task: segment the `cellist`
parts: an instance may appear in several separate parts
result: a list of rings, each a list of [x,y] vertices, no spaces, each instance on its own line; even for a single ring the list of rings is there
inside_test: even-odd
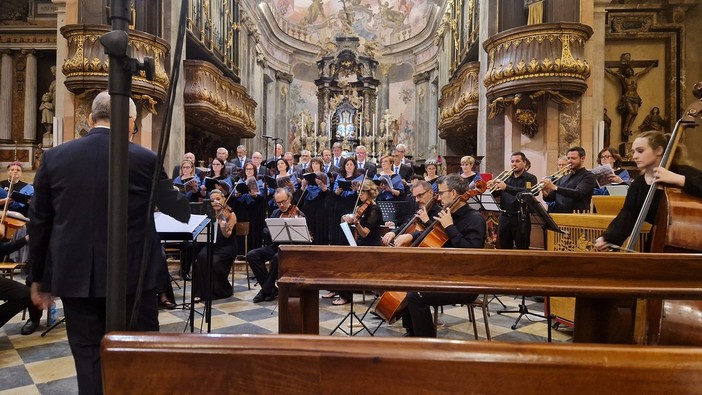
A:
[[[484,248],[486,229],[486,222],[482,215],[463,201],[459,200],[453,207],[452,211],[444,209],[439,212],[435,218],[440,222],[449,237],[448,241],[443,247],[464,248]],[[407,309],[403,317],[403,325],[408,329],[405,336],[426,337],[436,337],[430,306],[449,304],[466,304],[471,303],[477,298],[478,294],[453,293],[409,292],[407,296]],[[437,201],[447,208],[469,190],[469,182],[458,174],[451,174],[439,179]],[[399,235],[395,240],[396,245],[409,245],[415,236],[411,234]]]
[[[685,165],[681,147],[675,153],[669,170],[659,166],[664,151],[668,143],[668,136],[659,131],[648,131],[640,134],[633,142],[633,159],[641,172],[640,176],[633,181],[627,193],[624,205],[620,212],[610,224],[602,236],[597,239],[595,247],[600,250],[608,250],[613,246],[620,246],[630,234],[649,189],[654,180],[658,184],[665,184],[669,186],[678,187],[691,196],[702,198],[702,171],[690,166]],[[653,224],[658,210],[658,204],[662,190],[656,192],[656,193],[646,216],[646,222]],[[649,251],[650,241],[644,245],[644,251]]]
[[[415,182],[411,188],[411,192],[413,199],[416,204],[416,214],[409,220],[412,221],[417,222],[421,225],[422,229],[429,225],[431,219],[438,214],[439,208],[439,204],[429,204],[435,200],[432,185],[428,181],[420,180]],[[382,243],[385,245],[391,245],[396,236],[402,232],[406,224],[399,224],[396,229],[385,234],[382,239]]]

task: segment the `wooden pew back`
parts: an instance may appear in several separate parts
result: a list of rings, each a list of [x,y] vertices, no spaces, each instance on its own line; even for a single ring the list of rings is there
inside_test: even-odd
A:
[[[660,394],[696,393],[702,385],[702,349],[628,346],[572,345],[470,342],[428,339],[342,338],[298,335],[203,335],[142,333],[115,333],[105,337],[102,344],[102,359],[105,394],[216,393],[287,394],[428,393],[504,393],[537,394],[561,392],[572,394],[617,393]]]

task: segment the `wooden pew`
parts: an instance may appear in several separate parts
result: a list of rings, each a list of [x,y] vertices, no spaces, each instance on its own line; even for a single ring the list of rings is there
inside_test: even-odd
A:
[[[279,333],[319,334],[319,289],[348,290],[403,290],[560,296],[576,296],[576,321],[584,324],[575,328],[574,342],[607,343],[633,343],[634,317],[613,317],[611,313],[639,298],[662,299],[702,299],[702,254],[639,254],[449,249],[365,247],[281,246],[279,257]]]
[[[575,395],[596,393],[677,394],[698,393],[702,385],[702,348],[684,348],[632,346],[473,342],[430,339],[344,338],[303,335],[203,335],[142,333],[115,333],[104,337],[102,344],[102,363],[105,394],[241,393],[252,394],[374,394],[495,393],[543,394],[561,392]]]

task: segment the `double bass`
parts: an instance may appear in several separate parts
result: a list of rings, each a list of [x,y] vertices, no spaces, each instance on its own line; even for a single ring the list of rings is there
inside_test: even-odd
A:
[[[702,345],[702,300],[649,300],[637,304],[637,320],[634,332],[636,342],[642,344],[675,345],[689,345],[698,346]],[[700,219],[702,219],[702,199],[684,193],[680,188],[665,186],[659,195],[658,210],[651,240],[651,252],[685,252],[689,253],[702,251],[702,242],[697,236],[702,229]],[[695,126],[702,117],[702,81],[695,85],[693,93],[697,99],[686,110],[684,115],[676,124],[659,166],[667,169],[671,166],[684,130]],[[650,187],[640,213],[624,249],[634,249],[644,221],[656,194],[657,187],[655,179]]]
[[[374,312],[391,324],[399,319],[406,305],[406,292],[392,291],[388,291],[383,293],[379,299]],[[436,219],[424,229],[419,237],[412,243],[411,247],[429,247],[440,248],[448,242],[449,238],[439,220]],[[483,193],[487,188],[486,182],[482,180],[477,180],[474,188],[470,189],[458,197],[443,209],[453,212],[458,208],[460,202],[466,203],[472,197]]]

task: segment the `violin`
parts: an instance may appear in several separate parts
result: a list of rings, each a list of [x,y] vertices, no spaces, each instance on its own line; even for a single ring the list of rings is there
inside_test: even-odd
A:
[[[291,207],[285,212],[281,212],[281,214],[279,218],[297,218],[301,215],[297,206],[291,203]]]
[[[411,245],[413,247],[430,247],[441,248],[449,239],[445,230],[438,219],[433,221]],[[477,180],[475,184],[474,188],[468,190],[444,208],[444,211],[448,211],[452,213],[459,208],[462,207],[459,203],[464,203],[473,197],[483,193],[487,188],[487,183],[483,180]]]

